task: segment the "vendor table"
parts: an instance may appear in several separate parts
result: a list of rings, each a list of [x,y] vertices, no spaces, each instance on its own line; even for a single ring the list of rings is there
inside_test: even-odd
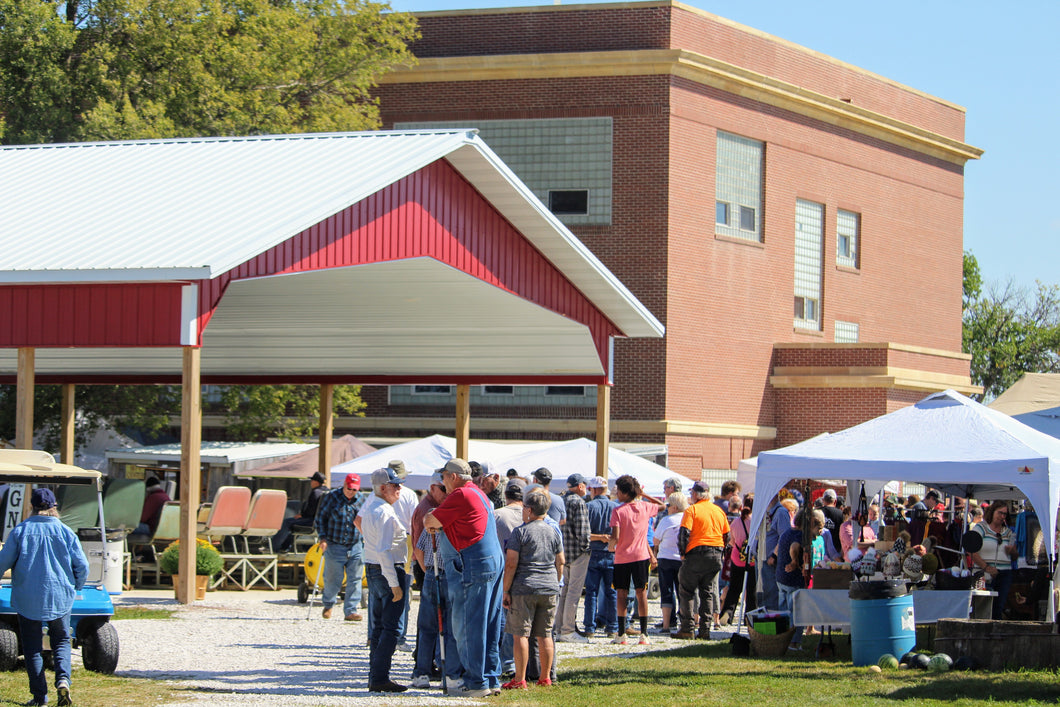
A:
[[[920,624],[934,623],[941,618],[967,619],[974,608],[973,618],[990,618],[991,597],[996,596],[994,592],[979,590],[926,590],[912,592],[915,623]],[[793,593],[793,623],[798,626],[830,626],[837,627],[850,625],[850,602],[848,590],[836,590],[804,589]]]

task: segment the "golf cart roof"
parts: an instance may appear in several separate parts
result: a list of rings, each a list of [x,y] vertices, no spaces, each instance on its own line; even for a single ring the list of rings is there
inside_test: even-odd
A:
[[[0,483],[77,484],[91,484],[101,479],[101,472],[94,470],[87,470],[71,465],[56,463],[49,453],[32,450],[22,450],[0,449]]]

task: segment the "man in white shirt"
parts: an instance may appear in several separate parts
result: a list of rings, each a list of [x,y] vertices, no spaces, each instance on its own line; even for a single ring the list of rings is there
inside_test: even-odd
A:
[[[400,496],[402,481],[392,469],[388,468],[372,472],[373,493],[382,500],[361,511],[361,530],[364,537],[364,554],[369,593],[369,608],[371,620],[369,692],[403,692],[408,688],[390,680],[390,668],[400,633],[400,622],[407,604],[405,564],[407,559],[407,533],[392,506]]]

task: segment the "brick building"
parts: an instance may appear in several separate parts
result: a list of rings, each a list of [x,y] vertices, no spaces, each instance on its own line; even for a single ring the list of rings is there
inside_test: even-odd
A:
[[[961,350],[963,166],[982,152],[964,142],[964,108],[813,51],[671,0],[643,2],[421,13],[416,67],[389,74],[378,89],[385,128],[476,127],[487,143],[666,326],[665,340],[616,340],[611,416],[613,440],[665,445],[669,467],[697,479],[704,470],[732,470],[741,458],[876,417],[946,387],[970,393],[969,359]],[[477,437],[592,437],[596,397],[591,390],[477,386],[472,391],[472,434]],[[368,419],[336,423],[358,434],[419,434],[452,428],[452,390],[446,386],[365,387]]]

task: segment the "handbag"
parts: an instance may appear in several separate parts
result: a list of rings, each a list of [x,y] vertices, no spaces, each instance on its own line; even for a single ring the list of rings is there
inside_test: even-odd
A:
[[[749,540],[747,536],[747,527],[743,518],[741,517],[740,521],[745,533],[745,539],[738,549],[738,560],[745,566],[753,564],[748,556],[748,548]]]

